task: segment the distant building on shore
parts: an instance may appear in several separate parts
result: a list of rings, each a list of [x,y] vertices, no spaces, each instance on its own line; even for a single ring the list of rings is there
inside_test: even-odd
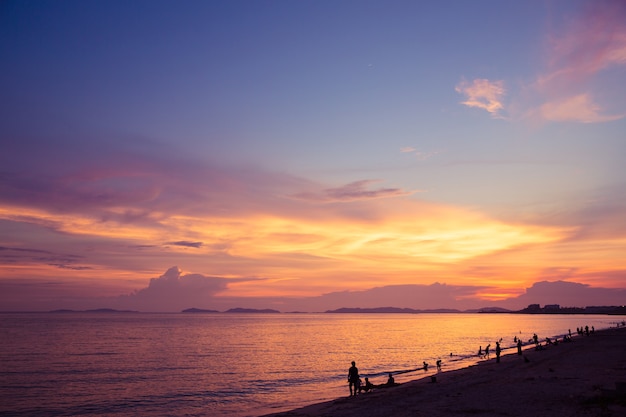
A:
[[[626,314],[626,306],[598,306],[576,307],[562,307],[558,304],[546,304],[543,308],[538,304],[530,304],[528,307],[517,312],[517,313],[528,314],[597,314],[618,315],[622,315]]]

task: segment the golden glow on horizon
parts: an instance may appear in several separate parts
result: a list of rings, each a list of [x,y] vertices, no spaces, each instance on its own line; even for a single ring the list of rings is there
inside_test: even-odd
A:
[[[42,210],[0,206],[0,219],[46,226],[63,234],[105,239],[112,242],[94,252],[99,258],[108,258],[101,264],[84,264],[85,270],[70,269],[72,277],[93,277],[128,282],[128,269],[103,266],[127,257],[131,263],[137,258],[154,265],[154,270],[144,270],[144,280],[160,275],[165,268],[181,263],[187,271],[233,279],[255,277],[260,279],[232,283],[219,295],[248,296],[315,295],[333,291],[363,289],[385,285],[440,282],[451,284],[489,286],[497,289],[479,295],[488,300],[498,300],[519,294],[519,290],[542,278],[542,265],[552,264],[574,248],[571,261],[593,270],[590,261],[578,253],[597,251],[596,258],[610,262],[612,267],[620,268],[615,241],[578,243],[563,240],[572,233],[572,229],[507,223],[494,220],[475,212],[444,206],[429,206],[415,215],[410,203],[385,216],[370,220],[295,218],[259,215],[239,218],[152,215],[153,223],[123,223],[97,220],[86,216],[50,213]],[[64,267],[51,265],[15,267],[11,265],[13,275],[27,276],[29,270],[41,276],[59,276]],[[202,242],[195,248],[176,242]],[[140,252],[124,250],[133,245],[144,248]],[[490,270],[482,268],[483,263],[490,265]],[[480,266],[472,273],[473,264]]]

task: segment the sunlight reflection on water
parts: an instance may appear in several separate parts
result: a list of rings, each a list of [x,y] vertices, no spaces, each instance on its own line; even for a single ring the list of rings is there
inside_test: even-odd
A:
[[[401,382],[425,376],[435,371],[435,361],[442,358],[445,370],[466,366],[476,361],[477,348],[503,339],[503,348],[512,347],[514,335],[527,342],[535,332],[542,338],[564,334],[581,326],[610,327],[623,320],[623,316],[523,315],[498,314],[206,314],[3,314],[0,324],[0,375],[5,382],[0,389],[0,411],[33,415],[104,415],[117,417],[135,415],[218,415],[238,417],[258,415],[348,395],[346,377],[350,361],[355,360],[362,376],[368,376],[373,383],[384,383],[387,372],[417,369],[425,361],[432,365],[428,373],[421,370],[397,375],[396,381]]]

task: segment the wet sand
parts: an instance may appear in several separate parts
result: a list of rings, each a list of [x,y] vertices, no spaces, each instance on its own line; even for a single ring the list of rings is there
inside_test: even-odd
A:
[[[626,327],[597,331],[587,336],[575,336],[572,342],[549,345],[542,350],[526,349],[521,357],[515,353],[503,355],[497,364],[493,353],[491,358],[471,367],[452,371],[436,373],[436,383],[429,377],[405,383],[394,387],[379,389],[353,397],[348,396],[331,401],[312,405],[295,410],[267,415],[274,417],[367,417],[388,416],[392,417],[441,416],[522,416],[547,417],[566,416],[570,417],[585,416],[611,417],[626,416]]]

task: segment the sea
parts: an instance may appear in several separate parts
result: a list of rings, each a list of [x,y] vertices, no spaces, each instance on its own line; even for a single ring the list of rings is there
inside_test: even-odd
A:
[[[211,314],[91,313],[0,313],[0,416],[101,416],[116,417],[139,416],[210,416],[249,417],[296,408],[349,395],[347,377],[351,361],[355,361],[362,377],[368,377],[373,384],[383,384],[391,371],[399,383],[430,376],[437,372],[435,362],[441,359],[443,371],[470,366],[478,361],[477,350],[501,340],[505,354],[514,352],[514,337],[528,343],[535,333],[541,339],[559,337],[585,326],[595,331],[620,325],[626,316],[588,315],[544,315],[457,313],[433,314],[275,314],[215,313]],[[430,365],[425,371],[424,362]]]

